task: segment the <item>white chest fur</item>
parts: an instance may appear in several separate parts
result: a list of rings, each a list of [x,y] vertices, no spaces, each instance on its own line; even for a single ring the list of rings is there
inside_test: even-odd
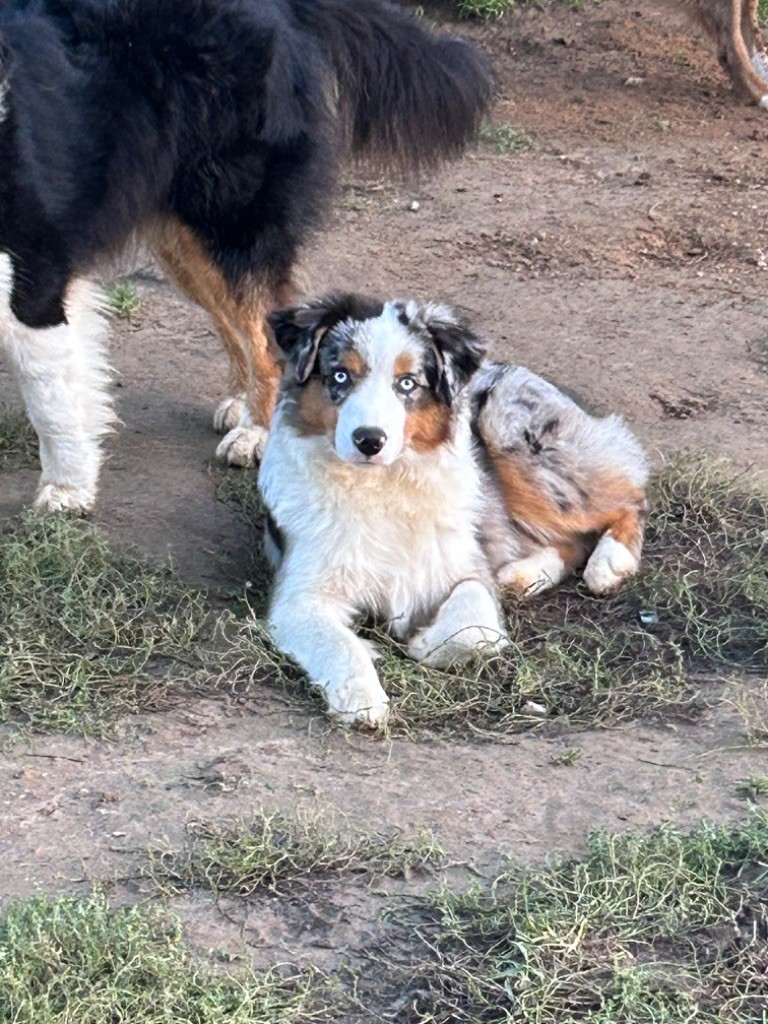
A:
[[[358,466],[342,461],[323,437],[300,438],[284,422],[278,409],[260,471],[259,482],[265,501],[286,540],[286,553],[282,571],[304,590],[310,588],[346,605],[351,611],[370,612],[389,620],[397,636],[406,633],[415,617],[428,614],[462,578],[486,576],[486,563],[475,535],[479,497],[479,481],[471,450],[467,420],[459,419],[453,440],[428,454],[406,453],[391,466]]]

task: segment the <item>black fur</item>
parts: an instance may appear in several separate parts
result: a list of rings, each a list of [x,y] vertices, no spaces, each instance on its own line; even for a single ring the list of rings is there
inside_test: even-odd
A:
[[[296,383],[304,384],[316,369],[317,355],[321,342],[330,330],[338,324],[348,320],[361,322],[381,315],[384,305],[381,301],[353,294],[334,293],[301,305],[274,313],[268,318],[279,348],[293,361]]]
[[[456,154],[474,130],[490,99],[490,80],[483,61],[469,44],[428,33],[411,17],[385,0],[8,0],[0,4],[0,77],[7,85],[8,116],[0,126],[0,250],[10,253],[14,265],[13,312],[26,325],[38,327],[62,323],[65,288],[73,276],[90,272],[100,259],[156,220],[171,217],[192,228],[236,294],[253,278],[276,291],[289,281],[299,245],[324,212],[340,160],[349,152],[417,168]]]

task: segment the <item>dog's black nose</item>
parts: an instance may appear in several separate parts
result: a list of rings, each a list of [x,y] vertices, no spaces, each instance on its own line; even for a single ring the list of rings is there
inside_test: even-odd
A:
[[[360,427],[355,430],[352,435],[352,440],[359,451],[364,455],[369,457],[377,454],[382,450],[387,440],[387,435],[383,430],[373,427]]]

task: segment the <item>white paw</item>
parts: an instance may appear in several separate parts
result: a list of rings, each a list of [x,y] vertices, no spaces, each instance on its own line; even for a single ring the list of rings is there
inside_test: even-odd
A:
[[[441,630],[438,636],[431,628],[420,631],[412,637],[407,646],[409,656],[426,667],[445,669],[459,666],[475,658],[492,656],[501,652],[510,644],[507,637],[502,633],[490,628],[478,626],[468,626],[458,631],[451,637],[446,639]]]
[[[760,104],[759,104],[761,108],[768,110],[768,94],[767,94],[762,97]]]
[[[239,423],[247,407],[245,394],[240,394],[228,397],[219,404],[214,413],[213,422],[214,430],[219,433],[227,433],[235,428]]]
[[[53,484],[44,484],[38,491],[32,506],[39,511],[71,511],[81,514],[91,511],[95,501],[95,489],[79,488],[73,485]]]
[[[562,558],[555,548],[547,547],[526,558],[507,563],[497,574],[497,581],[501,587],[514,589],[520,596],[529,597],[543,592],[560,583],[566,574],[566,568]]]
[[[371,728],[382,728],[386,722],[389,710],[389,698],[375,676],[371,678],[352,678],[334,687],[323,687],[328,704],[328,714],[343,725],[356,725]]]
[[[600,540],[590,558],[584,571],[583,578],[588,588],[593,594],[600,595],[608,594],[616,590],[624,580],[635,573],[639,566],[639,559],[623,544],[617,541],[609,534],[604,534]]]
[[[221,461],[232,466],[247,467],[262,459],[268,436],[268,430],[263,427],[254,425],[236,427],[228,432],[216,448],[216,457]]]

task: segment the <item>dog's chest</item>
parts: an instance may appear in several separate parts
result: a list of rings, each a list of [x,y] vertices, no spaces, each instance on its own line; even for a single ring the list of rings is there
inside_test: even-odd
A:
[[[481,556],[475,536],[479,482],[470,451],[443,453],[440,458],[415,460],[399,471],[354,466],[334,460],[301,459],[300,464],[263,466],[260,481],[265,499],[287,539],[294,568],[313,578],[319,586],[330,588],[357,605],[387,615],[407,615],[439,598],[459,579],[481,570]]]

